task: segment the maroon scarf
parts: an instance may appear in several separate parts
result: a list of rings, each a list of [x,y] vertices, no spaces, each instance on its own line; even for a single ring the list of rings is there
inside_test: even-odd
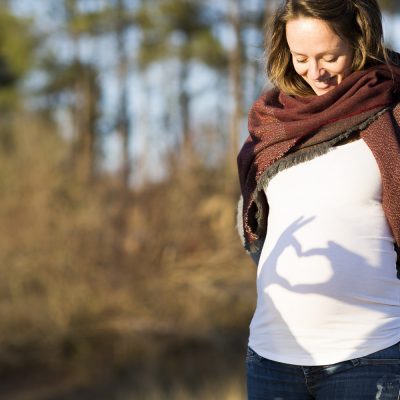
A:
[[[334,144],[354,133],[359,132],[375,156],[381,171],[383,186],[383,206],[397,244],[400,245],[400,139],[396,116],[400,122],[400,110],[393,111],[394,106],[400,101],[400,67],[388,68],[385,64],[362,71],[353,72],[334,89],[321,96],[290,96],[276,90],[272,90],[260,96],[253,105],[249,113],[249,135],[238,155],[238,170],[243,202],[239,206],[239,225],[243,225],[243,240],[245,248],[251,253],[259,253],[267,231],[268,204],[263,188],[269,178],[281,169],[323,153]]]

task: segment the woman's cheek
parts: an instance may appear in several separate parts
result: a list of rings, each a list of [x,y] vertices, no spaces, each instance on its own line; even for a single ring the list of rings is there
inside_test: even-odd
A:
[[[307,69],[304,65],[300,65],[296,63],[294,63],[294,68],[297,74],[302,75],[304,75],[306,73]]]

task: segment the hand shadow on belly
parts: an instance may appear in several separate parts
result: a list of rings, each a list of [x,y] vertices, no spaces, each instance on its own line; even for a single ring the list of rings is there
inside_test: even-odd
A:
[[[374,290],[369,287],[368,294],[365,290],[365,285],[379,277],[379,267],[370,265],[364,257],[349,250],[334,241],[328,241],[326,247],[315,248],[303,251],[302,246],[295,236],[294,233],[317,217],[306,218],[300,217],[287,228],[278,239],[269,255],[259,267],[259,273],[268,263],[268,284],[262,289],[268,297],[268,286],[277,284],[293,293],[293,292],[305,295],[314,294],[331,297],[340,302],[347,303],[361,307],[373,307],[373,300],[379,305],[379,284],[376,290],[376,297],[374,297]],[[291,247],[296,253],[297,257],[326,257],[332,269],[332,273],[327,281],[318,283],[305,283],[292,285],[287,279],[279,274],[277,270],[278,259],[284,251]],[[280,323],[287,326],[286,336],[290,338],[290,347],[304,353],[308,353],[299,343],[285,322],[272,300],[267,298],[268,306],[276,317],[281,319]],[[382,323],[376,330],[383,330],[387,319],[382,319]],[[357,301],[351,295],[355,293],[361,294]],[[266,316],[266,324],[275,322]],[[400,306],[397,302],[387,306]],[[374,332],[370,332],[369,337],[374,337]],[[393,275],[397,274],[394,266]],[[349,266],[352,266],[351,273]],[[353,271],[357,271],[356,276]],[[340,297],[338,289],[340,287]],[[400,281],[398,289],[400,289]]]

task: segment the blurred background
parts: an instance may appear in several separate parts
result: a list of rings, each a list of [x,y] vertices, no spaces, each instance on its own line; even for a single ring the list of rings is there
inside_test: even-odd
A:
[[[249,324],[255,305],[255,266],[243,250],[235,226],[236,205],[239,195],[235,156],[247,134],[246,115],[250,104],[268,84],[264,75],[263,31],[265,22],[277,5],[275,0],[0,0],[0,317],[0,399],[15,400],[245,399],[244,360]],[[386,41],[393,49],[400,49],[400,2],[382,1]]]

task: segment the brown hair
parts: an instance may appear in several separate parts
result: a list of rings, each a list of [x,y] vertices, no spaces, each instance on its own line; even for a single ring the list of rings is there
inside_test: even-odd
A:
[[[273,16],[270,33],[266,38],[266,50],[268,55],[267,64],[267,73],[271,82],[277,87],[288,94],[299,95],[315,94],[310,86],[295,71],[292,62],[292,57],[286,39],[286,24],[289,20],[301,17],[311,17],[326,21],[336,34],[351,45],[354,51],[352,71],[360,70],[381,63],[390,64],[388,53],[383,43],[382,15],[376,0],[284,0]]]

